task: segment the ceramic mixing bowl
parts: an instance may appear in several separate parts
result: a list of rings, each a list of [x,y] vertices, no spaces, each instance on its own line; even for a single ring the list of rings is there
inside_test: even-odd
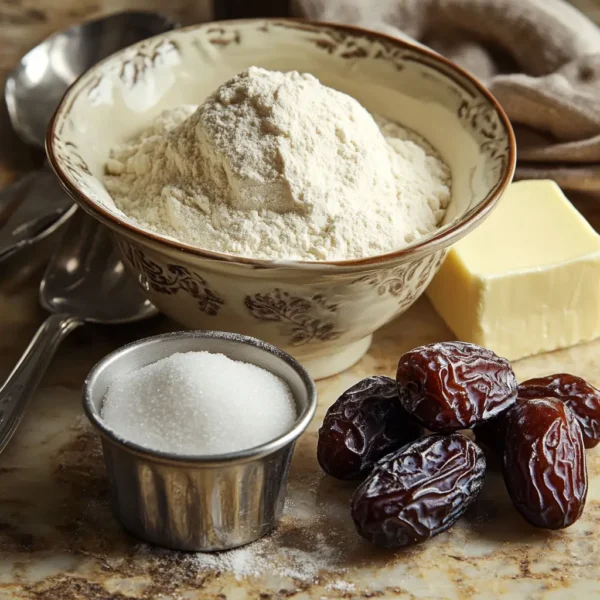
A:
[[[436,53],[386,35],[347,26],[278,19],[206,23],[157,36],[121,51],[86,72],[67,92],[48,131],[47,146],[50,161],[65,188],[82,208],[114,230],[125,261],[153,303],[164,313],[188,328],[230,331],[258,337],[292,353],[316,379],[336,373],[356,362],[368,349],[373,332],[404,311],[420,296],[440,265],[449,246],[478,225],[487,216],[512,178],[515,161],[515,140],[507,117],[489,92],[471,76]],[[451,168],[454,195],[441,228],[408,247],[388,254],[356,260],[310,263],[240,258],[190,246],[141,228],[117,209],[101,181],[109,150],[141,130],[148,121],[167,108],[186,103],[199,104],[224,81],[251,65],[277,70],[296,70],[315,74],[323,83],[354,96],[370,111],[401,123],[427,138]],[[364,216],[368,219],[368,197]]]

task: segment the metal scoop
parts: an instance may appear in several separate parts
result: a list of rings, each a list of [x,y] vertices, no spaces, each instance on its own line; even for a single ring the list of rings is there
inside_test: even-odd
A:
[[[120,49],[141,40],[175,28],[177,24],[164,16],[150,12],[129,11],[114,14],[81,24],[53,35],[28,52],[9,75],[5,87],[5,99],[13,128],[26,143],[43,150],[48,124],[62,96],[76,78],[96,63]],[[0,192],[0,215],[10,215],[0,234],[0,262],[18,251],[55,231],[75,210],[73,203],[61,188],[50,169],[46,165],[42,170],[31,173]]]
[[[110,324],[128,323],[148,318],[157,314],[156,308],[146,299],[134,280],[125,270],[108,230],[78,210],[69,224],[62,243],[48,266],[40,286],[40,304],[52,313],[40,327],[14,369],[0,390],[0,452],[5,448],[19,424],[26,408],[59,345],[71,331],[87,322]]]

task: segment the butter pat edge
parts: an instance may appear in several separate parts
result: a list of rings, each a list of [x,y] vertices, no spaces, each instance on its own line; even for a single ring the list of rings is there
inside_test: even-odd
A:
[[[477,244],[471,243],[467,251],[458,251],[453,247],[426,292],[436,310],[459,339],[485,346],[512,360],[543,352],[571,346],[600,336],[600,237],[555,184],[551,182],[561,195],[564,206],[554,198],[559,207],[553,209],[561,212],[567,208],[566,218],[576,218],[589,242],[589,251],[578,257],[550,264],[512,270],[508,268],[502,273],[476,273],[469,264],[469,252],[477,252]],[[529,193],[536,188],[542,193],[549,189],[548,181],[536,182],[527,181],[511,184],[509,189],[526,183]],[[482,226],[494,227],[494,212]],[[527,213],[518,207],[507,206],[508,210],[517,214]],[[501,220],[506,223],[506,213]],[[506,236],[510,243],[509,231]]]

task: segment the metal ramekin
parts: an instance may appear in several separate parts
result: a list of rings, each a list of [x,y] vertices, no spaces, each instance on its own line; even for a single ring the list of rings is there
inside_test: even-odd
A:
[[[115,515],[125,528],[139,537],[158,545],[178,550],[211,551],[226,550],[252,542],[275,527],[282,513],[289,467],[296,440],[307,427],[316,410],[316,391],[314,383],[303,367],[289,355],[262,341],[238,334],[207,331],[193,331],[167,334],[141,340],[123,347],[104,358],[90,372],[83,386],[83,403],[86,414],[101,435],[106,468],[112,491]],[[292,429],[283,435],[263,445],[239,452],[210,456],[190,456],[150,450],[124,439],[105,425],[100,416],[100,409],[109,384],[117,377],[177,352],[196,351],[221,352],[231,358],[260,366],[279,376],[289,384],[297,403],[298,417]]]

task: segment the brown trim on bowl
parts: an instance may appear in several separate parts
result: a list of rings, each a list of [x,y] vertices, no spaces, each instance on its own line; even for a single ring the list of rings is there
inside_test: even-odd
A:
[[[498,115],[508,136],[509,150],[504,176],[481,203],[455,222],[404,248],[384,254],[358,259],[331,261],[277,261],[234,256],[192,246],[134,226],[121,220],[113,213],[97,204],[73,185],[56,159],[53,142],[56,138],[57,118],[68,102],[71,91],[85,73],[67,90],[51,120],[46,137],[46,149],[49,161],[60,182],[77,204],[104,223],[116,229],[124,229],[131,235],[148,239],[157,244],[207,259],[251,266],[258,268],[273,268],[283,266],[322,267],[364,267],[405,258],[410,261],[418,256],[438,250],[451,244],[460,235],[473,229],[480,220],[484,219],[496,204],[513,177],[516,164],[516,141],[509,119],[498,101],[478,79],[448,59],[433,51],[392,36],[356,26],[291,18],[264,18],[260,19],[241,19],[198,24],[185,27],[175,31],[189,31],[206,27],[250,23],[262,23],[305,26],[317,29],[327,28],[384,41],[423,55],[457,73],[488,100]],[[442,75],[458,83],[458,79],[441,70]],[[95,68],[112,58],[109,57],[98,63]],[[165,36],[168,32],[149,39],[155,39]],[[133,45],[144,44],[147,40]]]

